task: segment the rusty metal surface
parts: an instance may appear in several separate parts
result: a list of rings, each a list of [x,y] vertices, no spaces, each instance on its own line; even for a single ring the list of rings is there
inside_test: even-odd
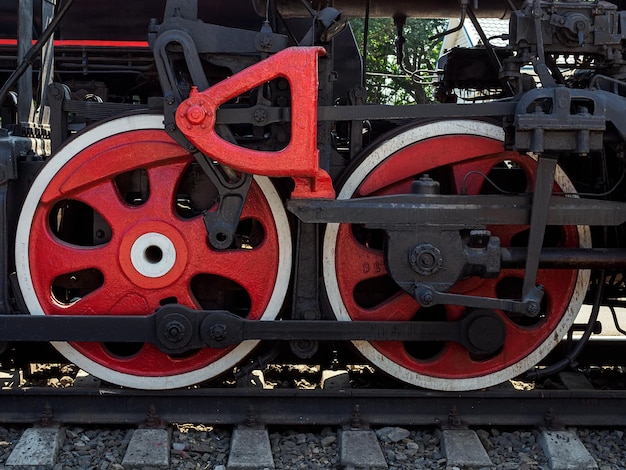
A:
[[[445,424],[452,409],[456,407],[459,418],[468,425],[544,425],[546,415],[556,416],[562,425],[596,426],[626,426],[626,414],[614,412],[626,406],[626,391],[584,391],[544,390],[522,391],[493,389],[485,391],[458,393],[430,392],[418,390],[305,390],[203,389],[162,392],[158,393],[111,389],[60,389],[28,388],[0,390],[0,423],[32,423],[38,420],[45,409],[51,410],[54,421],[72,423],[142,423],[152,407],[161,419],[167,422],[200,422],[218,424],[244,424],[252,409],[258,422],[270,425],[337,425],[350,423],[357,409],[363,423],[379,425],[436,425]]]

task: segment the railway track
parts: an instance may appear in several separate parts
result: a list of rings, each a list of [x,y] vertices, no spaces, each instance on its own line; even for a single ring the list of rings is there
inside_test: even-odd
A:
[[[101,427],[69,425],[63,427],[13,428],[0,428],[0,469],[10,469],[37,462],[40,468],[64,469],[91,468],[118,470],[133,468],[214,469],[218,470],[251,468],[302,469],[382,468],[403,469],[431,468],[548,469],[572,468],[621,469],[626,463],[623,432],[613,429],[572,429],[548,430],[538,427],[484,426],[470,429],[418,426],[375,426],[371,428],[358,428],[331,426],[268,427],[218,426],[207,424],[175,424],[156,428]]]
[[[626,413],[614,412],[626,408],[626,385],[622,366],[588,366],[583,373],[563,372],[553,377],[532,382],[508,381],[500,385],[476,391],[458,392],[439,392],[403,385],[366,366],[349,366],[344,370],[328,370],[315,366],[283,364],[268,365],[264,370],[251,370],[244,376],[232,376],[200,386],[162,391],[139,390],[124,388],[101,381],[72,365],[54,364],[32,364],[25,368],[0,372],[0,423],[31,423],[39,421],[83,424],[90,423],[112,424],[144,422],[149,414],[165,422],[209,422],[215,424],[236,425],[252,421],[270,425],[347,425],[357,423],[372,425],[439,426],[452,421],[472,426],[489,425],[509,425],[530,426],[557,423],[575,426],[626,426]]]
[[[417,390],[301,390],[201,389],[154,393],[150,392],[109,389],[80,390],[76,389],[51,390],[43,388],[4,390],[0,393],[0,421],[5,422],[30,423],[38,420],[47,412],[62,422],[115,424],[121,422],[143,422],[152,408],[162,420],[169,422],[209,422],[219,424],[232,424],[245,423],[253,414],[255,421],[273,425],[309,425],[348,424],[355,418],[366,423],[381,425],[392,423],[399,425],[439,425],[447,422],[451,414],[469,425],[532,425],[544,423],[546,419],[557,419],[565,425],[602,426],[626,426],[626,414],[615,412],[626,408],[626,391],[586,390],[582,391],[564,390],[492,390],[458,393],[432,392]]]
[[[250,468],[466,468],[600,468],[604,470],[626,468],[626,442],[618,428],[626,426],[626,390],[595,389],[582,374],[564,373],[541,388],[529,390],[530,385],[515,382],[476,392],[437,392],[414,389],[381,388],[373,389],[349,388],[347,373],[339,373],[328,378],[325,389],[261,388],[259,373],[250,376],[257,386],[222,388],[199,388],[161,392],[136,391],[109,386],[85,375],[71,385],[52,378],[57,387],[22,386],[5,372],[0,397],[0,421],[17,427],[0,429],[0,468],[16,468],[28,461],[45,457],[45,468],[93,468],[118,470],[143,467],[227,469]],[[592,382],[606,387],[606,382],[592,376]]]

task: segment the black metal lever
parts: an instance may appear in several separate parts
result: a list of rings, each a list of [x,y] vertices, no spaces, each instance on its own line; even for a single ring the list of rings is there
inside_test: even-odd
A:
[[[150,316],[89,315],[79,316],[37,315],[0,315],[0,341],[16,342],[22,341],[119,342],[146,342],[155,344],[162,351],[173,354],[201,348],[226,348],[247,340],[277,340],[284,341],[304,339],[326,341],[358,340],[379,341],[435,341],[460,343],[472,354],[490,354],[498,350],[504,343],[506,332],[503,320],[494,312],[487,310],[477,310],[456,321],[319,321],[284,320],[269,321],[249,320],[225,311],[194,310],[181,305],[166,305]]]

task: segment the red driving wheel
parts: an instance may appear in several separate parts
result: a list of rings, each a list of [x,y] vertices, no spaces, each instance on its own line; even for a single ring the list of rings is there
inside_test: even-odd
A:
[[[284,299],[290,271],[291,255],[289,227],[280,198],[267,178],[254,178],[237,229],[236,242],[229,249],[217,251],[209,246],[201,212],[215,209],[216,190],[194,164],[194,159],[162,130],[162,117],[139,115],[105,123],[88,131],[69,143],[43,167],[27,197],[20,216],[16,257],[20,287],[31,314],[53,315],[147,315],[166,304],[177,303],[193,308],[224,309],[253,320],[275,319]],[[246,342],[228,349],[201,349],[182,355],[167,355],[150,344],[87,343],[55,343],[56,347],[73,362],[97,376],[114,383],[135,388],[173,388],[200,382],[229,370],[250,352],[256,342]]]
[[[442,194],[483,194],[503,191],[520,193],[533,191],[537,161],[528,155],[504,151],[499,128],[483,122],[449,121],[432,123],[403,130],[370,151],[354,166],[339,192],[339,199],[410,193],[412,181],[426,173],[440,182]],[[534,319],[497,310],[505,325],[506,337],[503,347],[493,354],[482,356],[471,355],[461,344],[450,342],[355,342],[356,347],[370,360],[386,372],[404,381],[429,388],[447,390],[479,389],[515,377],[534,365],[561,339],[573,321],[586,292],[588,273],[576,270],[542,270],[538,272],[537,283],[543,285],[545,292],[540,315]],[[422,309],[412,296],[399,288],[392,280],[385,265],[383,233],[356,225],[332,224],[327,229],[324,246],[325,281],[330,303],[337,319],[351,321],[380,320],[427,321],[454,321],[465,315],[465,308],[446,304]],[[507,299],[521,298],[524,269],[502,269],[496,279],[470,278],[459,281],[450,289],[451,293]],[[547,227],[544,245],[554,247],[589,246],[589,232],[587,227]],[[529,226],[495,225],[488,228],[494,236],[499,236],[502,247],[526,246]],[[571,183],[559,168],[555,181],[555,191],[574,192]]]

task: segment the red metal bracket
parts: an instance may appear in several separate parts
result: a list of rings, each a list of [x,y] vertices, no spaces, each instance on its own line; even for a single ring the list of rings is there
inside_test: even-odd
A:
[[[193,89],[188,99],[179,106],[176,113],[176,123],[189,141],[205,154],[232,168],[243,172],[274,177],[291,177],[296,184],[291,196],[295,198],[335,198],[331,177],[319,167],[319,154],[317,144],[318,56],[326,54],[323,47],[292,47],[284,50],[244,70],[201,92]],[[273,152],[252,150],[238,146],[221,138],[215,130],[216,110],[222,104],[268,81],[282,76],[288,80],[291,91],[291,140],[284,149]]]

